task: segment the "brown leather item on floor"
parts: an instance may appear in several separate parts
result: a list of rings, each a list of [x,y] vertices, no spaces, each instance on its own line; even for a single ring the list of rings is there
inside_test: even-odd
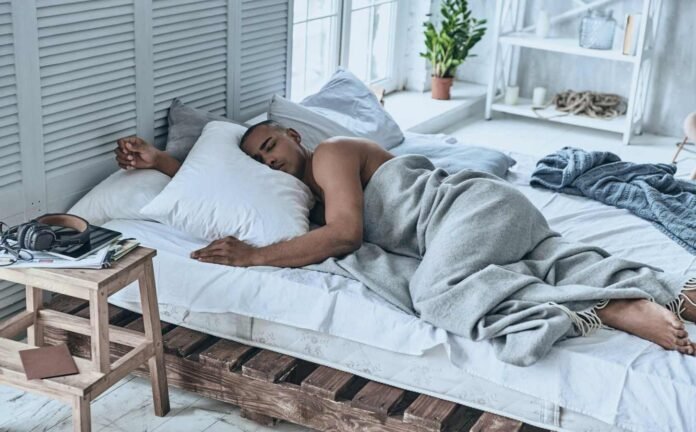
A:
[[[71,375],[79,373],[78,369],[66,343],[54,346],[47,346],[33,349],[18,351],[23,365],[27,379],[37,379]]]

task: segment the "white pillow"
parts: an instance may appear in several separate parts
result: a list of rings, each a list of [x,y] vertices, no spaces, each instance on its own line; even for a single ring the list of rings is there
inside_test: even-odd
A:
[[[158,196],[141,210],[141,214],[202,239],[213,241],[230,235],[257,246],[263,246],[304,234],[308,231],[308,213],[314,197],[308,187],[298,179],[280,171],[275,171],[247,156],[238,146],[246,128],[232,123],[214,121],[208,123],[176,175]]]
[[[328,118],[351,131],[353,136],[368,138],[376,142],[386,149],[390,149],[399,145],[404,139],[403,133],[393,118],[385,111],[372,91],[358,78],[346,69],[339,68],[325,85],[316,93],[305,98],[300,104]]]
[[[300,133],[302,144],[313,150],[323,141],[329,138],[337,136],[347,136],[351,137],[358,136],[351,131],[328,118],[309,109],[286,99],[278,95],[274,95],[271,100],[269,108],[268,117],[271,120],[277,121],[285,127],[293,128]]]
[[[94,225],[101,225],[112,219],[144,219],[139,210],[157,196],[170,181],[170,177],[158,171],[149,169],[145,170],[126,170],[120,169],[101,182],[80,199],[68,212],[82,217]]]

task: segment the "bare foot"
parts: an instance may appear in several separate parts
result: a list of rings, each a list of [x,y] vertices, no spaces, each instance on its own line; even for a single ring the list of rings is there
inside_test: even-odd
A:
[[[676,350],[684,354],[692,355],[696,354],[696,347],[689,339],[684,324],[669,310],[655,303],[645,299],[632,299],[628,300],[612,300],[602,309],[597,309],[597,314],[602,322],[609,326],[626,332],[655,343],[668,350]]]

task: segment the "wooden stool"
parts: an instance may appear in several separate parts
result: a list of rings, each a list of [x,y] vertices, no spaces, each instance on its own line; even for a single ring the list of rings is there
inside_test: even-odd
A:
[[[84,269],[0,268],[0,279],[26,285],[26,311],[0,323],[0,384],[6,384],[30,392],[34,392],[72,404],[74,430],[85,432],[91,429],[90,402],[114,384],[147,361],[149,366],[156,416],[164,416],[169,410],[169,399],[159,315],[152,261],[157,251],[139,246],[108,269],[94,270]],[[91,361],[78,357],[74,357],[80,373],[75,375],[37,380],[27,380],[17,351],[44,345],[44,330],[46,326],[86,335],[91,337]],[[136,280],[139,284],[144,326],[144,333],[109,325],[107,297]],[[79,317],[43,308],[43,290],[64,294],[89,301],[89,319]],[[109,355],[109,341],[134,348],[111,365]],[[27,329],[27,344],[8,339]]]

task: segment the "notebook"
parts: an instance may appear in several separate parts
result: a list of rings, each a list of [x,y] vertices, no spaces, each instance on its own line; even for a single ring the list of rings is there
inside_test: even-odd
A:
[[[26,375],[27,379],[38,379],[78,374],[79,371],[66,343],[54,346],[46,346],[38,348],[19,351],[20,358]]]

